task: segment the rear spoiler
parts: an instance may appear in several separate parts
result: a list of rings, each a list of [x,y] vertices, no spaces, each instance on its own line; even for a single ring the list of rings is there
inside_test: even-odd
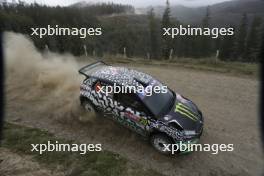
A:
[[[98,67],[102,66],[106,66],[109,65],[102,61],[98,61],[96,62],[95,62],[91,64],[87,65],[83,67],[79,70],[79,73],[87,77],[90,76],[91,73],[95,71],[96,67],[98,70]]]

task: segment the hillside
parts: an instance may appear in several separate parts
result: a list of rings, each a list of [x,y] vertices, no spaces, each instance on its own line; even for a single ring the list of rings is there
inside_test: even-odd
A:
[[[235,1],[231,1],[220,3],[210,6],[211,11],[212,21],[215,26],[232,25],[237,25],[240,20],[243,13],[247,13],[249,17],[249,19],[251,19],[256,15],[264,18],[264,1],[258,0],[237,0]],[[199,7],[195,8],[187,7],[180,5],[176,5],[178,6],[173,6],[171,7],[171,11],[172,17],[174,17],[183,22],[189,24],[196,24],[200,23],[205,14],[206,10],[206,7]],[[163,6],[158,6],[154,7],[156,14],[160,15],[161,16],[163,12],[165,7]],[[145,8],[137,9],[136,12],[141,13],[145,13],[152,7],[147,7],[149,8]]]

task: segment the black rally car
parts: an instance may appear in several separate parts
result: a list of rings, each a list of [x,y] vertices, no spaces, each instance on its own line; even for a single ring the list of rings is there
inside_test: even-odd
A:
[[[97,114],[98,112],[102,112],[111,118],[145,137],[149,138],[151,143],[159,152],[167,154],[169,151],[164,151],[165,145],[163,144],[174,144],[180,142],[187,142],[196,143],[202,134],[203,128],[203,115],[196,105],[190,100],[173,91],[168,88],[162,93],[152,93],[152,95],[146,95],[145,91],[141,92],[131,93],[123,92],[117,93],[113,91],[109,93],[104,91],[102,87],[127,86],[141,87],[146,88],[150,85],[164,87],[164,85],[150,75],[128,68],[110,66],[100,61],[86,66],[80,69],[79,73],[85,76],[85,78],[80,87],[80,98],[81,104],[90,114]]]

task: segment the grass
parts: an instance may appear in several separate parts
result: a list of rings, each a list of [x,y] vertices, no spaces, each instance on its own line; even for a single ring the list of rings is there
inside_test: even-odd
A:
[[[51,141],[54,144],[56,140],[60,143],[67,144],[76,143],[73,141],[69,141],[61,138],[57,138],[52,134],[46,131],[34,128],[26,127],[9,123],[6,123],[4,127],[4,136],[2,143],[2,147],[6,148],[13,152],[26,155],[30,155],[36,161],[48,168],[54,170],[58,168],[62,168],[63,172],[67,173],[68,176],[76,176],[74,175],[83,176],[109,176],[130,175],[136,176],[143,175],[149,176],[159,176],[162,175],[152,170],[146,170],[135,164],[123,157],[118,154],[108,151],[92,152],[88,152],[84,155],[81,155],[77,152],[45,152],[41,155],[37,152],[31,152],[31,144],[47,144],[47,141]]]
[[[240,76],[247,76],[256,78],[259,74],[259,64],[255,63],[232,62],[227,62],[219,60],[217,60],[214,58],[205,58],[201,59],[187,58],[174,58],[170,60],[150,60],[139,58],[124,58],[121,56],[107,56],[102,59],[108,63],[126,64],[133,65],[148,65],[159,66],[180,67],[193,69],[200,70],[216,72],[223,73]],[[81,59],[85,60],[85,57]]]

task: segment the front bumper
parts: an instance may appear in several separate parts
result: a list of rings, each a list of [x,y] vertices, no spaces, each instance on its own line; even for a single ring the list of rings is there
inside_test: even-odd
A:
[[[193,152],[191,148],[191,145],[194,144],[198,144],[198,143],[203,132],[203,127],[201,127],[201,128],[198,133],[197,133],[194,135],[185,135],[183,140],[179,141],[177,141],[174,143],[178,145],[182,145],[184,144],[188,146],[185,150],[181,150],[180,149],[179,154],[185,154]]]
[[[185,154],[193,152],[191,145],[193,144],[197,144],[199,142],[199,138],[196,138],[191,140],[186,141],[182,141],[175,143],[178,145],[183,145],[187,146],[183,148],[185,149],[181,149],[180,147],[179,154]]]

